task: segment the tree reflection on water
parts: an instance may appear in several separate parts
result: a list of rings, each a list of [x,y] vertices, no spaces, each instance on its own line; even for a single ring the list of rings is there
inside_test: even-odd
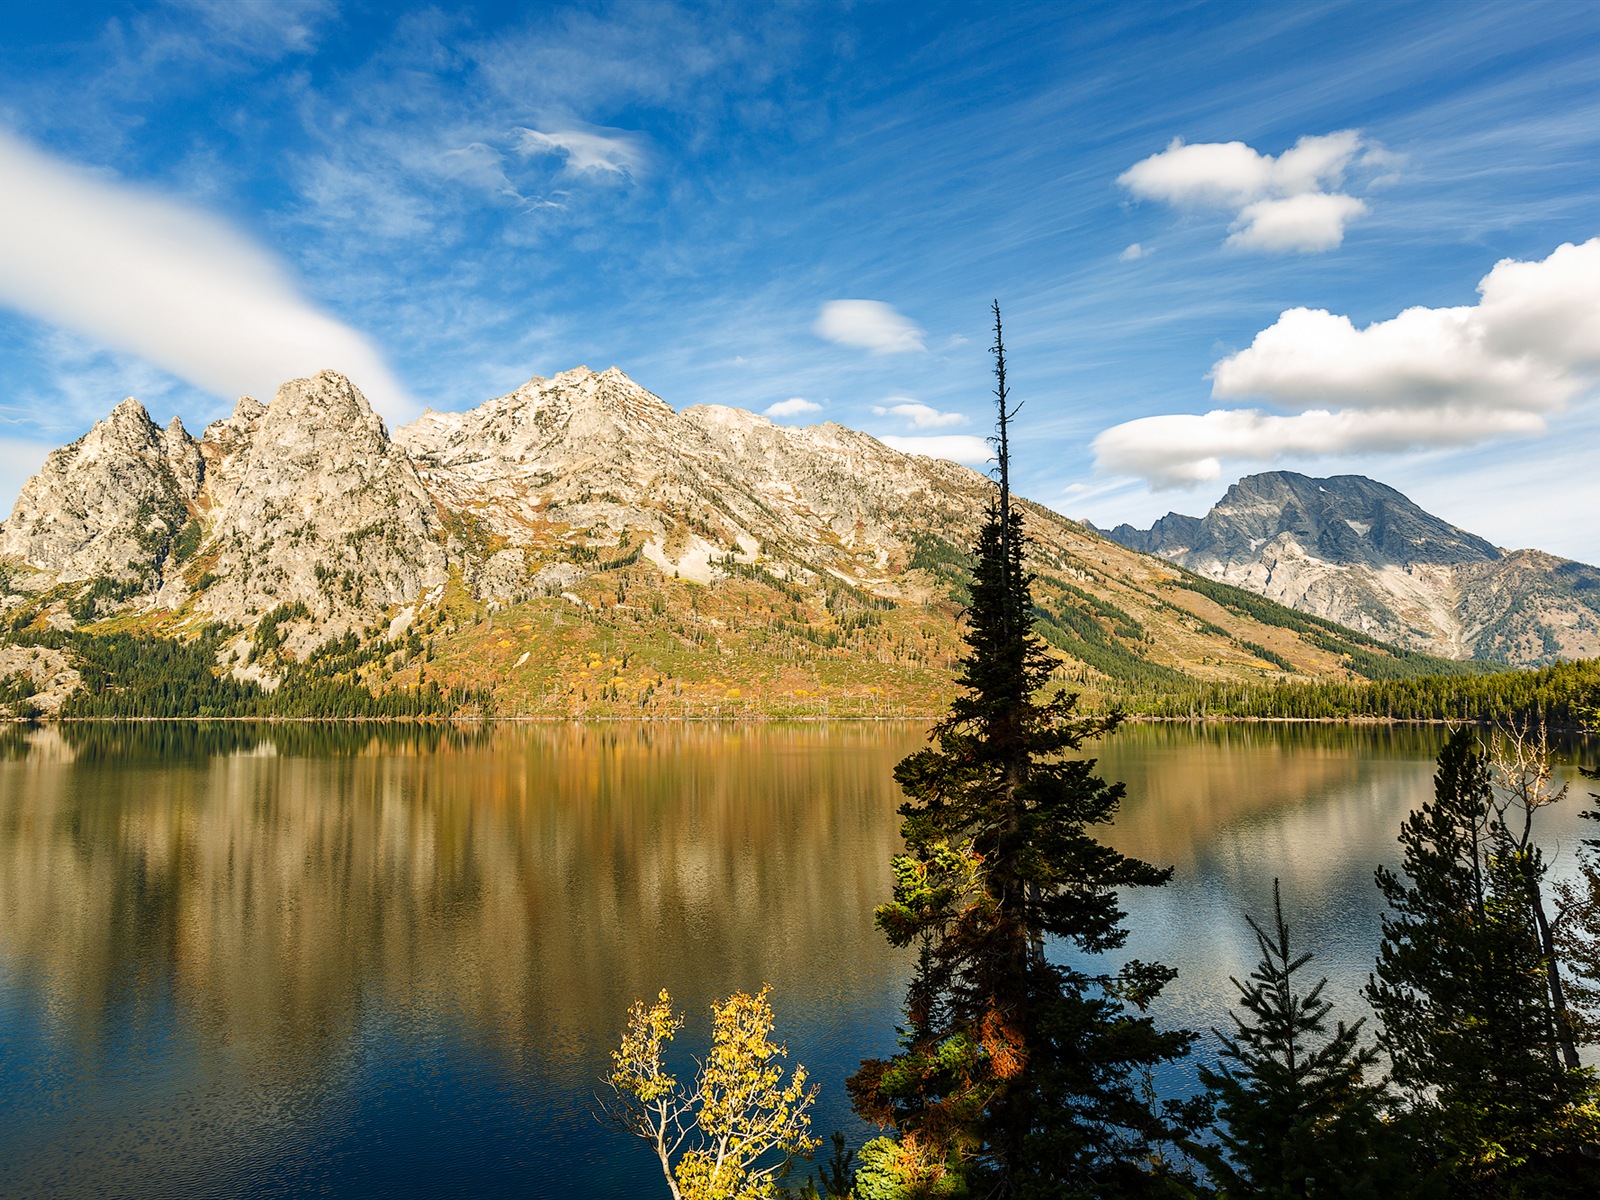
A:
[[[536,1180],[556,1193],[628,1196],[650,1186],[648,1168],[588,1117],[592,1090],[630,1002],[665,987],[701,1021],[710,998],[771,983],[779,1030],[824,1086],[817,1128],[853,1128],[841,1082],[863,1055],[890,1051],[907,963],[873,929],[871,912],[888,894],[888,858],[899,843],[892,765],[922,741],[916,726],[502,725],[142,722],[8,729],[0,762],[0,1099],[0,1176],[25,1193],[197,1194],[326,1188],[342,1192],[509,1194]],[[1392,854],[1399,817],[1425,794],[1441,731],[1133,726],[1098,748],[1106,775],[1127,780],[1129,798],[1112,842],[1178,871],[1173,884],[1133,909],[1134,952],[1179,966],[1171,1000],[1191,1028],[1219,1021],[1252,950],[1239,910],[1260,911],[1274,874],[1282,876],[1286,907],[1330,976],[1363,980],[1377,939],[1372,866]]]

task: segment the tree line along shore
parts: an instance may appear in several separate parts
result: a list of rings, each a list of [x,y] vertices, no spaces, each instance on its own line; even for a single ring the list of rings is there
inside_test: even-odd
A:
[[[12,644],[65,651],[83,680],[53,715],[65,719],[321,719],[387,720],[548,717],[760,719],[896,717],[933,718],[940,709],[838,702],[829,709],[716,701],[678,711],[616,711],[528,713],[500,711],[490,689],[426,676],[419,686],[386,688],[363,678],[363,667],[405,650],[404,642],[361,641],[351,634],[314,651],[303,663],[274,656],[279,682],[270,689],[255,679],[217,672],[217,653],[229,631],[209,627],[189,641],[121,632],[45,631],[13,635]],[[1529,670],[1507,669],[1377,680],[1216,683],[1163,681],[1159,686],[1101,684],[1084,690],[1085,707],[1140,719],[1485,724],[1537,721],[1553,730],[1576,731],[1585,727],[1585,713],[1600,704],[1600,660],[1580,660]],[[16,720],[39,719],[38,684],[21,672],[0,676],[0,717]],[[252,651],[263,656],[272,651],[276,623],[263,622],[253,635]]]

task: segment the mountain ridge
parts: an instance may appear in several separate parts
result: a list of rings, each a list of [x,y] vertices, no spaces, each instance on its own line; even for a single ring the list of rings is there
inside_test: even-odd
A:
[[[1314,478],[1282,470],[1248,476],[1235,483],[1203,519],[1170,512],[1144,531],[1123,523],[1105,535],[1133,549],[1163,557],[1209,578],[1241,586],[1303,612],[1324,617],[1410,649],[1455,658],[1528,666],[1600,654],[1600,570],[1535,550],[1504,550],[1425,511],[1396,489],[1359,475]]]
[[[497,712],[534,715],[878,715],[937,712],[951,693],[968,549],[995,485],[969,467],[900,452],[837,424],[790,428],[741,409],[703,405],[677,410],[618,371],[582,368],[535,379],[466,413],[429,413],[390,433],[351,381],[333,371],[286,383],[268,406],[247,397],[195,440],[176,422],[163,433],[136,402],[126,402],[31,478],[0,535],[0,630],[13,642],[52,650],[51,679],[82,669],[104,682],[92,711],[125,711],[138,688],[119,699],[110,672],[139,654],[93,647],[83,637],[158,636],[201,648],[242,688],[300,690],[273,711],[313,711],[339,688],[491,695]],[[1059,681],[1102,698],[1199,681],[1389,677],[1448,667],[1200,580],[1160,559],[1133,552],[1042,506],[1019,500],[1028,518],[1041,633],[1057,655]]]

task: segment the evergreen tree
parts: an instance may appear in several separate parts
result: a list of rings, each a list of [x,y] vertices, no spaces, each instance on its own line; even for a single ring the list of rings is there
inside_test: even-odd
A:
[[[1562,1067],[1547,983],[1546,963],[1528,897],[1528,871],[1539,868],[1494,817],[1488,767],[1469,731],[1458,730],[1439,754],[1434,799],[1404,821],[1401,834],[1404,879],[1381,867],[1376,880],[1391,910],[1383,919],[1383,943],[1367,997],[1381,1020],[1380,1045],[1390,1055],[1394,1081],[1407,1092],[1431,1151],[1461,1189],[1496,1195],[1517,1187],[1548,1195],[1556,1177],[1592,1176],[1576,1151],[1595,1134],[1585,1076]]]
[[[1215,1068],[1201,1066],[1199,1076],[1216,1104],[1220,1124],[1216,1144],[1194,1147],[1222,1197],[1260,1197],[1264,1200],[1330,1200],[1381,1195],[1417,1196],[1422,1187],[1410,1170],[1398,1138],[1383,1118],[1384,1088],[1363,1079],[1378,1057],[1376,1050],[1358,1044],[1364,1018],[1349,1026],[1340,1020],[1330,1034],[1326,1024],[1333,1005],[1322,997],[1326,977],[1302,995],[1294,978],[1314,957],[1308,952],[1293,955],[1276,879],[1272,932],[1248,917],[1262,956],[1247,984],[1234,979],[1245,1015],[1233,1013],[1234,1035],[1218,1032],[1222,1062]]]
[[[1558,908],[1561,914],[1556,924],[1555,936],[1562,966],[1572,974],[1568,987],[1576,1037],[1590,1045],[1600,1045],[1600,837],[1590,836],[1580,840],[1577,877],[1562,882],[1557,889]],[[1600,730],[1600,687],[1584,706],[1585,730],[1592,734]],[[1589,793],[1590,807],[1579,815],[1586,820],[1600,822],[1600,795]],[[1600,768],[1580,768],[1584,777],[1600,780]]]
[[[922,948],[909,993],[901,1051],[888,1061],[866,1061],[849,1083],[858,1113],[897,1131],[898,1142],[864,1148],[858,1188],[865,1196],[1030,1195],[1111,1197],[1155,1193],[1164,1186],[1159,1144],[1181,1134],[1166,1114],[1154,1112],[1140,1085],[1146,1071],[1186,1053],[1192,1034],[1159,1031],[1142,1012],[1174,974],[1162,965],[1133,962],[1114,974],[1051,961],[1044,951],[1049,937],[1080,962],[1122,946],[1126,936],[1117,888],[1164,885],[1171,872],[1123,855],[1097,841],[1092,830],[1115,816],[1124,788],[1095,777],[1093,762],[1064,756],[1117,725],[1117,719],[1080,717],[1065,692],[1043,697],[1054,664],[1033,629],[1032,578],[1024,567],[1025,534],[1009,490],[1009,405],[999,307],[995,306],[998,490],[978,537],[957,701],[930,734],[933,745],[899,763],[905,853],[893,859],[894,893],[875,916],[893,944]]]

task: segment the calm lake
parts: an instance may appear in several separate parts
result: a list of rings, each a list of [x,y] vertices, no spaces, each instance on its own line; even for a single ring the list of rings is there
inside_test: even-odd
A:
[[[870,910],[888,894],[888,857],[898,846],[894,762],[924,741],[921,727],[842,724],[797,726],[497,726],[477,732],[424,727],[142,725],[53,727],[0,737],[0,1194],[23,1196],[664,1196],[649,1150],[593,1118],[593,1095],[631,1000],[667,988],[692,1017],[679,1046],[698,1050],[712,998],[771,982],[780,1034],[823,1086],[815,1127],[868,1136],[850,1115],[842,1083],[863,1056],[890,1052],[908,963],[874,931]],[[1177,871],[1168,889],[1129,898],[1130,954],[1178,967],[1161,1018],[1200,1029],[1226,1021],[1231,975],[1249,972],[1257,953],[1241,913],[1263,913],[1278,875],[1293,929],[1352,1016],[1379,938],[1374,865],[1394,861],[1402,816],[1427,797],[1443,729],[1129,726],[1095,749],[1105,775],[1128,783],[1128,802],[1108,841]],[[1570,870],[1587,789],[1582,780],[1545,826],[1558,873]]]

